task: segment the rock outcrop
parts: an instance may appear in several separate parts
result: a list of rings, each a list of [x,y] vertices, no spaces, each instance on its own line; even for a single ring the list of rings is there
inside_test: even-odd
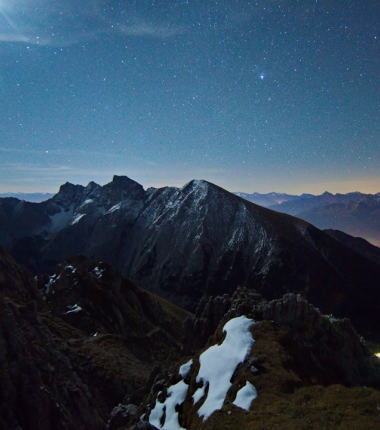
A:
[[[282,341],[293,359],[293,369],[305,380],[317,380],[323,384],[342,383],[349,386],[360,385],[380,385],[380,379],[379,368],[376,368],[371,359],[371,354],[363,338],[359,336],[348,319],[338,319],[331,316],[322,315],[319,310],[305,300],[300,295],[288,294],[281,299],[269,302],[264,308],[263,319],[272,320],[280,326],[286,328],[287,332]]]
[[[306,383],[317,381],[322,384],[342,383],[349,386],[360,385],[375,385],[380,384],[380,377],[379,368],[375,367],[369,350],[363,338],[359,336],[348,319],[339,319],[332,316],[322,315],[320,311],[298,294],[289,293],[279,299],[268,302],[258,293],[239,287],[231,298],[226,295],[222,297],[210,298],[201,302],[194,318],[187,318],[184,328],[183,355],[193,354],[198,349],[202,347],[213,334],[218,327],[230,319],[238,316],[245,315],[257,321],[270,321],[281,329],[282,333],[280,341],[292,359],[292,369]]]
[[[190,430],[206,428],[256,428],[282,428],[280,421],[287,423],[286,428],[320,428],[325,419],[342,424],[342,428],[361,428],[364,410],[368,411],[364,427],[375,429],[380,421],[377,410],[371,402],[359,412],[349,417],[342,413],[333,418],[330,409],[339,408],[346,401],[348,409],[357,398],[364,405],[369,395],[380,401],[380,360],[371,354],[364,341],[353,328],[349,320],[326,316],[299,295],[287,294],[280,299],[268,302],[255,292],[239,287],[233,297],[222,296],[202,301],[194,318],[186,321],[184,352],[186,356],[181,359],[182,366],[176,366],[157,375],[148,396],[140,407],[139,414],[145,413],[144,419],[154,424],[173,420],[183,428]],[[230,322],[243,318],[245,314],[253,323],[250,329],[254,342],[249,355],[235,370],[225,391],[225,397],[210,417],[202,418],[204,404],[223,378],[223,374],[229,365],[223,363],[222,346],[226,338],[222,330]],[[191,347],[197,348],[216,325],[217,329],[201,349],[190,351]],[[245,406],[239,399],[239,394],[242,390],[253,399]],[[228,362],[237,355],[235,350],[229,350],[224,359]],[[208,362],[210,377],[203,372],[200,379],[200,368]],[[323,408],[316,409],[314,405],[321,401]],[[163,412],[166,406],[170,412],[169,418]],[[198,336],[197,340],[188,340],[188,336]],[[212,348],[216,352],[210,362]]]
[[[106,429],[112,409],[124,399],[146,385],[153,368],[159,364],[175,359],[179,356],[180,334],[183,321],[188,314],[161,299],[141,290],[106,264],[96,264],[84,257],[59,265],[54,276],[34,279],[28,271],[17,265],[12,258],[0,248],[0,428],[33,430]],[[141,402],[142,395],[134,397]]]
[[[70,358],[66,356],[58,338],[46,324],[46,320],[40,312],[40,299],[36,284],[28,273],[17,265],[0,249],[0,373],[1,377],[0,392],[0,428],[9,429],[83,429],[87,428],[105,429],[105,423],[97,411],[99,405],[86,384],[77,373]]]

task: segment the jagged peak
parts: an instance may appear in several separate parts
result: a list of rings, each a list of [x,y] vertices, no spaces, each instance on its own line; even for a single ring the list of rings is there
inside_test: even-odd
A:
[[[76,190],[81,190],[85,188],[81,185],[76,184],[76,185],[69,182],[67,182],[61,185],[57,194],[66,194],[72,192],[73,192]]]
[[[110,183],[106,185],[114,184],[120,186],[129,186],[133,184],[136,184],[142,187],[140,184],[135,181],[124,175],[114,175],[112,180],[111,183]]]
[[[90,190],[91,191],[96,188],[99,187],[100,187],[100,185],[93,181],[90,181],[85,188],[86,190]]]
[[[128,198],[134,200],[140,200],[145,198],[145,191],[142,185],[133,180],[126,176],[122,176],[114,175],[112,181],[106,184],[101,189],[107,193],[115,193],[120,194],[120,198],[123,199]]]

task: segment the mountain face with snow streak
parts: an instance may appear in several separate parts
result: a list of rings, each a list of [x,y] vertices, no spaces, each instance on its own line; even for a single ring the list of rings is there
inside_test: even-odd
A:
[[[115,176],[111,183],[101,186],[92,182],[86,187],[69,184],[62,185],[59,193],[48,201],[26,208],[25,204],[13,199],[0,199],[0,217],[6,220],[11,228],[0,229],[0,242],[12,252],[16,259],[36,271],[46,270],[69,255],[82,254],[99,261],[106,261],[140,285],[190,310],[194,310],[199,300],[204,296],[233,293],[238,286],[254,288],[270,300],[288,292],[300,292],[325,313],[350,317],[355,324],[368,332],[380,328],[374,303],[379,303],[380,294],[377,284],[380,274],[380,265],[349,249],[330,236],[301,220],[255,205],[206,181],[191,181],[182,188],[168,187],[144,190],[142,186],[128,178]]]

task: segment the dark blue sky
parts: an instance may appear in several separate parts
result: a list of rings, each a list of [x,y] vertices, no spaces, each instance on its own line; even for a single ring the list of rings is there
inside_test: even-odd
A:
[[[125,174],[146,186],[181,185],[193,178],[206,179],[232,191],[333,192],[361,191],[380,192],[380,2],[315,0],[253,1],[189,1],[17,0],[0,0],[0,191],[56,191],[59,185],[67,181],[85,184],[92,180],[102,184],[110,181],[113,174]]]

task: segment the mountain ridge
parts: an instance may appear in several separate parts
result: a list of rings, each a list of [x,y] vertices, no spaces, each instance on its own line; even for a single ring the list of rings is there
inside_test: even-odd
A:
[[[91,182],[86,187],[65,183],[59,193],[47,202],[33,203],[20,202],[15,199],[0,199],[0,218],[8,222],[0,225],[0,240],[19,261],[37,272],[49,270],[70,255],[83,254],[97,261],[106,261],[138,284],[179,305],[193,311],[202,297],[225,293],[232,294],[237,286],[254,288],[271,300],[288,292],[301,293],[326,313],[335,313],[339,316],[348,316],[366,331],[376,332],[375,304],[380,298],[374,279],[380,276],[379,265],[343,245],[305,221],[253,204],[207,181],[193,180],[179,188],[174,187],[152,188],[145,191],[142,186],[129,178],[115,176],[112,182],[103,186]],[[362,310],[367,306],[369,310],[370,318],[365,318]]]
[[[272,204],[274,200],[267,200],[273,195],[277,193],[263,194],[254,193],[252,194],[236,193],[250,201],[280,212],[289,214],[305,220],[321,229],[337,229],[353,236],[358,236],[362,237],[374,245],[380,246],[380,193],[374,194],[366,194],[359,192],[352,192],[345,194],[333,194],[326,191],[322,194],[318,196],[311,195],[289,196],[280,204]]]

